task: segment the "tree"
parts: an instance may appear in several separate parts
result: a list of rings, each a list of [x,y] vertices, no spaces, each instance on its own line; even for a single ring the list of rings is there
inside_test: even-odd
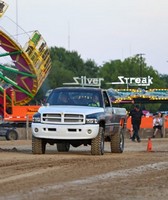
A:
[[[105,82],[102,82],[102,88],[109,88],[111,87],[115,89],[123,89],[128,87],[133,89],[137,89],[137,87],[129,85],[111,85],[106,83],[117,82],[118,80],[118,76],[124,75],[126,77],[145,77],[149,76],[153,77],[153,84],[148,87],[148,89],[153,88],[168,88],[168,75],[162,75],[157,72],[152,66],[148,66],[145,60],[142,56],[136,55],[132,57],[127,58],[122,61],[120,60],[112,60],[103,64],[103,66],[98,66],[93,60],[89,59],[84,61],[79,54],[75,51],[68,51],[63,48],[54,47],[50,47],[50,52],[52,63],[51,71],[50,72],[36,96],[36,99],[42,99],[48,89],[54,88],[58,87],[63,86],[63,83],[69,83],[73,81],[73,77],[78,76],[76,77],[85,76],[92,78],[95,77],[99,77],[104,78]],[[145,105],[146,109],[153,110],[157,110],[161,108],[165,108],[165,104],[155,104],[155,106],[151,105]]]
[[[63,48],[53,47],[50,48],[50,52],[52,63],[52,64],[50,72],[48,76],[44,82],[36,96],[37,99],[41,99],[45,94],[47,90],[58,87],[63,86],[63,83],[68,83],[72,82],[73,78],[73,77],[77,76],[78,77],[83,76],[92,77],[96,77],[98,76],[99,68],[93,60],[88,59],[86,62],[82,60],[80,55],[78,55],[78,53],[74,51],[70,52],[71,51],[67,51]]]
[[[118,80],[118,76],[131,77],[145,77],[149,76],[153,77],[153,84],[148,87],[148,89],[151,88],[165,88],[168,86],[167,85],[163,79],[161,79],[159,73],[150,66],[147,66],[146,62],[145,64],[145,59],[136,55],[137,56],[126,58],[123,62],[120,60],[116,60],[105,63],[104,64],[101,68],[100,71],[99,76],[103,77],[106,81],[107,82],[117,82]],[[127,85],[112,85],[114,89],[115,88],[127,88]],[[129,88],[135,88],[135,86],[133,86],[129,85]],[[110,85],[106,85],[107,88]],[[145,88],[146,90],[146,86],[141,88]]]

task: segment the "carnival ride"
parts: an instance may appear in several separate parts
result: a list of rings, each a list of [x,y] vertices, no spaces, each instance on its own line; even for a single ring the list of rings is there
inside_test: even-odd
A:
[[[14,93],[14,99],[15,105],[25,105],[31,101],[34,97],[41,86],[43,82],[47,76],[51,67],[51,61],[50,57],[49,50],[45,41],[41,35],[38,31],[34,31],[28,42],[27,42],[23,48],[12,36],[8,35],[6,31],[0,26],[0,50],[2,49],[6,52],[0,53],[0,57],[10,56],[13,62],[13,66],[4,65],[0,62],[0,104],[3,105],[4,89],[6,89],[6,95],[9,106],[11,101],[11,91],[15,92]]]
[[[33,114],[40,106],[28,106],[29,102],[34,98],[42,84],[46,78],[50,70],[51,66],[51,60],[48,46],[42,36],[38,31],[34,31],[28,41],[24,46],[21,46],[16,39],[0,26],[0,58],[4,58],[9,57],[13,64],[2,64],[0,59],[0,114],[4,117],[4,121],[21,121],[26,122],[26,115],[30,115],[30,120]],[[5,2],[0,0],[0,18],[2,17],[8,6]]]
[[[147,90],[139,88],[140,89],[117,89],[115,90],[111,88],[109,90],[108,88],[109,94],[110,94],[112,103],[117,104],[129,104],[133,102],[136,103],[163,103],[168,102],[168,89],[151,89]]]
[[[7,5],[4,1],[0,1],[0,16],[1,18],[7,9],[8,7],[8,3]]]
[[[48,74],[49,70],[50,70],[51,62],[48,48],[44,40],[39,33],[35,31],[30,39],[27,44],[23,48],[16,43],[13,39],[0,29],[0,47],[4,49],[7,53],[0,54],[0,57],[9,56],[12,58],[15,67],[11,66],[5,66],[0,63],[0,70],[1,68],[0,77],[1,80],[0,85],[0,103],[3,104],[3,97],[2,99],[4,88],[8,87],[6,90],[7,94],[7,98],[10,100],[9,94],[12,89],[15,94],[15,105],[24,105],[28,103],[35,95]],[[7,72],[5,76],[2,71]],[[12,74],[10,78],[6,75]],[[13,81],[11,77],[15,78]]]

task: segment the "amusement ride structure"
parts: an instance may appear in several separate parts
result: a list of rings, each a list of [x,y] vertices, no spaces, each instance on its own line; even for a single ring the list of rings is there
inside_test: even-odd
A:
[[[0,27],[0,50],[3,48],[3,53],[0,52],[0,57],[11,57],[13,64],[12,66],[5,65],[0,62],[0,104],[3,105],[4,103],[4,89],[6,93],[7,106],[11,106],[11,91],[13,92],[14,96],[13,95],[14,104],[19,106],[28,104],[34,97],[38,91],[48,74],[51,67],[51,61],[50,57],[49,50],[45,41],[41,35],[38,31],[34,31],[28,42],[27,42],[23,48],[12,36],[7,34],[8,33],[2,28],[4,27]],[[7,6],[4,1],[0,1],[0,9],[1,17]]]
[[[0,115],[3,117],[4,122],[26,122],[26,116],[29,115],[30,122],[33,114],[38,110],[39,106],[28,106],[29,102],[34,98],[42,84],[46,78],[50,70],[51,66],[51,60],[48,46],[42,36],[38,31],[34,31],[24,46],[21,46],[15,38],[7,32],[4,28],[0,26]],[[0,0],[0,21],[3,16],[8,7],[8,6],[5,2]],[[1,58],[10,58],[12,64],[2,64]]]
[[[129,104],[134,101],[136,103],[167,103],[168,99],[168,89],[149,89],[147,90],[139,88],[140,89],[117,89],[115,90],[111,88],[108,90],[111,95],[111,99],[114,104]]]

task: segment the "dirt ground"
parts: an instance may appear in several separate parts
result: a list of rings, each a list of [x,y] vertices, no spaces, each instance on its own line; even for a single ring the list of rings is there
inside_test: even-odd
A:
[[[143,200],[163,200],[168,199],[168,138],[158,139],[152,139],[152,151],[148,153],[147,148],[148,139],[143,139],[141,143],[134,143],[127,139],[125,141],[125,151],[121,154],[110,153],[110,143],[105,143],[105,154],[102,156],[92,156],[90,153],[90,146],[86,147],[82,146],[77,148],[71,148],[70,152],[66,153],[58,153],[55,146],[47,145],[46,155],[32,155],[31,150],[31,140],[26,140],[10,141],[0,140],[0,200],[12,199],[17,200],[22,199],[26,200],[30,199],[36,200],[40,199],[41,200],[87,200],[121,200],[119,199],[130,200],[134,199]]]

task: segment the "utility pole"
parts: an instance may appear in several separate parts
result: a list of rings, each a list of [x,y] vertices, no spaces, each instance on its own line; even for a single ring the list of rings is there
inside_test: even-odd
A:
[[[68,49],[70,52],[70,23],[68,21]]]
[[[141,79],[142,77],[142,59],[145,54],[143,53],[138,54],[136,55],[140,57],[140,64],[139,67],[140,65],[139,74]]]

